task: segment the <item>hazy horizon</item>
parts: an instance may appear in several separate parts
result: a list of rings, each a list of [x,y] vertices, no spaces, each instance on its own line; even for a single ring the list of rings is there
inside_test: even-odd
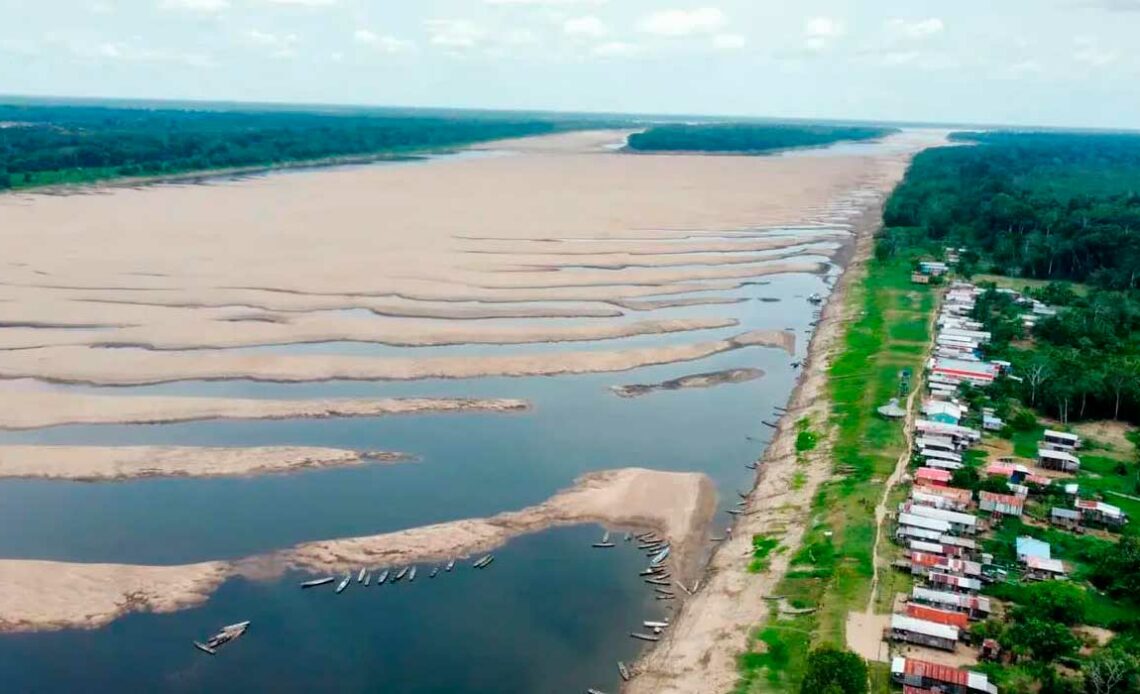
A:
[[[1000,8],[974,0],[954,4],[890,0],[858,5],[848,0],[810,0],[793,8],[738,0],[663,3],[641,0],[433,0],[379,8],[361,0],[75,0],[30,6],[16,0],[0,0],[0,92],[47,98],[71,95],[87,98],[537,111],[1124,129],[1140,128],[1140,92],[1131,87],[1140,75],[1140,54],[1129,34],[1140,17],[1140,0],[1058,0],[1004,3]]]

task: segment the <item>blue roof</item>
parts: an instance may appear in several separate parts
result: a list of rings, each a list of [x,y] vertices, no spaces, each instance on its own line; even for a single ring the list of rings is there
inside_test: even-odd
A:
[[[1029,557],[1034,557],[1042,559],[1051,559],[1051,552],[1050,545],[1043,541],[1027,536],[1020,536],[1016,538],[1016,553],[1019,559],[1023,559]]]

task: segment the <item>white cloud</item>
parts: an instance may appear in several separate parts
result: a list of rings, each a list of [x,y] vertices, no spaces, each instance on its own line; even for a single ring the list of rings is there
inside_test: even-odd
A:
[[[115,12],[115,8],[111,3],[104,0],[96,0],[89,4],[87,10],[93,14],[111,14]]]
[[[743,36],[738,34],[724,33],[715,35],[712,40],[714,48],[722,50],[737,50],[747,46],[747,39]]]
[[[555,6],[578,5],[600,5],[605,4],[609,0],[484,0],[484,4],[493,5],[534,6]]]
[[[825,49],[831,42],[845,35],[846,31],[843,23],[833,18],[820,16],[808,19],[804,29],[805,45],[809,50],[818,51]]]
[[[429,20],[425,23],[429,36],[430,42],[434,45],[451,49],[469,49],[475,47],[487,38],[487,32],[480,26],[467,20],[453,19],[444,19],[440,20]]]
[[[1104,67],[1117,61],[1120,57],[1116,52],[1103,50],[1096,39],[1088,36],[1079,36],[1074,38],[1074,47],[1073,58],[1076,62],[1095,67]]]
[[[615,41],[603,43],[596,46],[592,49],[592,54],[602,57],[629,57],[640,53],[640,47],[634,44],[626,42]]]
[[[228,8],[230,5],[228,0],[160,0],[159,5],[161,9],[208,13],[220,12]]]
[[[249,43],[264,50],[274,57],[289,57],[295,54],[295,47],[299,40],[296,34],[276,34],[265,32],[256,29],[252,29],[245,33],[245,37]]]
[[[259,0],[264,4],[284,6],[305,7],[325,7],[337,4],[338,0]]]
[[[95,60],[113,62],[148,63],[174,64],[200,68],[214,66],[215,62],[210,56],[198,53],[152,49],[141,45],[136,41],[105,41],[92,43],[86,41],[55,37],[49,37],[49,41],[61,43],[74,55],[85,60]]]
[[[894,34],[909,39],[923,39],[941,33],[945,28],[943,20],[936,17],[917,20],[893,19],[887,22],[888,29]]]
[[[639,25],[640,30],[646,33],[662,36],[686,36],[694,34],[715,32],[724,26],[726,22],[725,14],[719,9],[712,7],[702,7],[689,10],[674,9],[657,11],[642,19]]]
[[[609,33],[609,28],[603,21],[594,16],[583,16],[566,19],[563,23],[563,29],[564,33],[571,36],[593,38],[599,38]]]
[[[381,35],[367,29],[358,29],[353,34],[353,40],[358,44],[369,47],[380,52],[393,54],[406,52],[414,48],[414,43],[389,35]]]

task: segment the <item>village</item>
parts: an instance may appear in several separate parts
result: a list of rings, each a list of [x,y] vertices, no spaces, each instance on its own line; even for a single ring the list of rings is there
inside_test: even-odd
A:
[[[879,530],[893,539],[891,569],[909,577],[910,592],[896,594],[892,613],[882,619],[882,641],[870,652],[860,653],[870,660],[889,660],[891,680],[903,687],[904,694],[995,694],[999,691],[978,663],[1004,663],[1009,656],[994,638],[979,638],[973,626],[1002,615],[1006,607],[985,593],[988,586],[1008,582],[1026,584],[1069,580],[1071,570],[1047,542],[1024,533],[1014,536],[1012,551],[995,558],[998,530],[1012,517],[1025,527],[1049,527],[1069,533],[1118,534],[1130,519],[1120,507],[1082,494],[1076,475],[1081,469],[1081,436],[1045,427],[1036,443],[1036,459],[1018,458],[1010,450],[990,461],[989,456],[1003,451],[995,433],[1007,428],[991,407],[973,408],[962,391],[984,392],[1000,374],[1016,379],[1008,362],[983,360],[982,349],[992,337],[983,324],[971,317],[982,288],[962,281],[952,281],[946,289],[936,324],[937,330],[921,396],[921,413],[909,422],[913,444],[911,467],[896,491],[903,499],[891,507],[887,526]],[[1024,311],[1022,322],[1028,329],[1055,309],[1004,288]],[[923,262],[911,280],[922,285],[947,274],[949,264]],[[878,410],[882,417],[904,419],[908,414],[895,398]],[[912,375],[901,373],[900,396],[909,388]],[[946,256],[952,265],[957,255],[949,248]]]

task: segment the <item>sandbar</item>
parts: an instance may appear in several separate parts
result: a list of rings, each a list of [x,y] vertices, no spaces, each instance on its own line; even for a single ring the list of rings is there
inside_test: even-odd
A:
[[[102,395],[63,391],[38,391],[22,389],[5,391],[11,401],[19,400],[20,405],[0,408],[0,429],[27,429],[70,424],[153,424],[218,419],[276,419],[384,416],[388,415],[457,412],[516,412],[528,410],[529,405],[525,400],[507,399],[431,398],[330,399],[286,400],[164,396]]]
[[[130,612],[167,612],[202,604],[225,579],[238,576],[256,580],[271,580],[290,568],[317,575],[374,566],[438,561],[490,551],[521,535],[538,532],[554,526],[597,523],[616,528],[652,530],[671,541],[675,556],[675,573],[694,571],[698,544],[715,510],[715,488],[709,477],[699,473],[680,473],[628,468],[591,473],[541,504],[483,519],[467,519],[378,535],[305,543],[287,550],[231,562],[204,562],[190,565],[148,566],[0,559],[0,632],[24,632],[77,628],[94,629]]]
[[[412,460],[408,454],[380,451],[360,451],[331,448],[287,446],[231,447],[130,446],[0,445],[0,478],[38,478],[83,481],[114,481],[154,477],[217,477],[246,476],[358,465],[370,462],[394,463]]]
[[[335,380],[411,380],[433,378],[459,379],[493,376],[543,376],[624,371],[646,366],[693,360],[745,347],[765,346],[794,351],[794,335],[786,331],[750,331],[730,338],[705,342],[611,351],[585,351],[473,357],[405,357],[380,358],[339,355],[261,355],[237,354],[223,350],[161,351],[125,348],[112,349],[70,346],[0,352],[0,377],[38,379],[52,382],[103,385],[141,385],[186,380],[248,379],[261,381],[292,382]]]
[[[664,390],[675,390],[713,387],[718,385],[744,382],[761,378],[764,374],[763,370],[755,368],[740,368],[719,371],[688,375],[653,384],[629,384],[610,387],[612,391],[621,398],[633,398]]]

